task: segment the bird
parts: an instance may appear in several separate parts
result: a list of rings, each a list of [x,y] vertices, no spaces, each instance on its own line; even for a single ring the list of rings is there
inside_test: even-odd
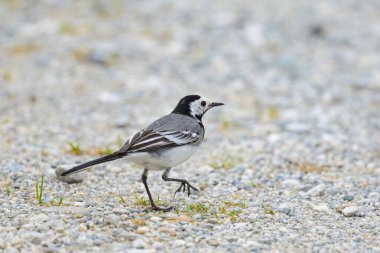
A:
[[[171,178],[169,175],[171,168],[180,164],[191,158],[203,141],[205,134],[205,129],[202,120],[203,115],[210,109],[225,104],[218,102],[211,102],[208,98],[197,95],[187,95],[180,100],[172,112],[158,119],[128,139],[122,147],[117,151],[111,154],[84,163],[74,167],[62,173],[61,176],[64,176],[81,171],[91,166],[120,159],[125,158],[127,162],[132,162],[142,167],[143,171],[141,178],[148,196],[152,210],[166,212],[172,210],[174,206],[166,208],[160,207],[155,204],[148,186],[147,181],[149,171],[163,170],[162,179],[165,181],[172,181],[181,183],[179,187],[174,194],[187,191],[188,196],[190,196],[190,191],[200,191],[185,179]]]

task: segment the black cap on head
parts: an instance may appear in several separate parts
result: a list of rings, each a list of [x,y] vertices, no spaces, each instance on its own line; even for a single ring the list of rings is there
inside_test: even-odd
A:
[[[172,113],[182,114],[187,115],[191,115],[190,112],[190,103],[201,98],[201,96],[197,95],[189,95],[184,97],[179,101],[179,102],[175,108]]]

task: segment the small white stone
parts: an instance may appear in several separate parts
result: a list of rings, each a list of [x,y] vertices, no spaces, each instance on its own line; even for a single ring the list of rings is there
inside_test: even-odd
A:
[[[136,231],[137,234],[144,234],[150,231],[149,227],[148,227],[142,226],[144,227],[139,227]]]
[[[1,249],[5,248],[5,244],[6,245],[4,240],[1,238],[0,239],[0,249]]]
[[[100,93],[99,97],[99,101],[102,103],[119,103],[121,101],[121,97],[120,94],[113,92],[108,91],[104,91]]]
[[[83,182],[86,176],[86,174],[82,172],[72,174],[65,176],[61,176],[63,172],[64,172],[70,169],[76,165],[61,165],[57,167],[55,172],[58,179],[62,181],[70,184],[73,183],[79,183]]]
[[[139,249],[144,249],[146,247],[146,243],[142,239],[138,238],[139,239],[134,240],[132,244],[134,248]],[[140,250],[139,252],[141,252]]]
[[[197,213],[199,214],[192,215],[194,216],[192,217],[194,220],[199,219],[201,218],[201,214]]]
[[[4,252],[5,253],[19,253],[20,252],[17,248],[11,247],[7,247]]]
[[[162,220],[161,218],[157,216],[154,216],[149,219],[154,222],[158,222]]]
[[[276,209],[277,211],[288,215],[292,212],[291,205],[288,203],[281,203]]]
[[[287,179],[281,182],[282,186],[287,187],[293,188],[297,189],[301,187],[302,185],[300,181],[296,179]]]
[[[316,186],[309,190],[306,194],[310,196],[320,196],[324,194],[325,189],[325,185],[324,184],[320,184]]]
[[[370,199],[374,201],[379,201],[380,199],[380,193],[378,192],[372,192],[370,193],[369,193],[367,197],[369,198],[367,199]]]
[[[34,215],[29,218],[29,221],[32,223],[39,223],[44,222],[48,220],[49,220],[49,216],[48,216],[45,214],[41,213],[41,214]]]
[[[85,204],[82,202],[74,202],[72,205],[76,207],[83,207]]]
[[[347,217],[357,216],[356,215],[358,214],[359,210],[360,209],[356,206],[350,206],[348,207],[347,207],[342,210],[342,214]]]
[[[61,228],[64,227],[64,222],[61,220],[53,219],[55,220],[51,220],[47,223],[49,227],[50,228],[56,230],[57,228]]]
[[[208,240],[207,243],[212,246],[218,246],[220,244],[218,240],[214,239],[212,239],[212,238]]]
[[[210,172],[214,170],[211,166],[205,165],[206,166],[201,166],[199,169],[199,171],[202,171],[203,173],[208,172]]]
[[[86,232],[87,230],[87,228],[85,224],[81,223],[78,227],[78,231],[82,232]]]
[[[286,128],[288,131],[297,132],[308,132],[310,130],[310,126],[306,124],[295,122],[291,123],[287,125],[286,124]]]
[[[319,211],[317,212],[330,213],[331,211],[329,207],[328,207],[326,203],[324,203],[317,205],[313,206],[314,210]]]
[[[128,211],[126,209],[122,208],[115,208],[113,211],[113,213],[121,215],[119,214],[128,214]]]
[[[173,242],[173,246],[176,247],[180,247],[186,244],[187,243],[183,240],[176,240]]]

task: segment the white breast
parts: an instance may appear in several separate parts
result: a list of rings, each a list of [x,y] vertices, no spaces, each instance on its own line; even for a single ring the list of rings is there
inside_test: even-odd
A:
[[[185,145],[173,148],[162,149],[158,152],[139,152],[128,154],[127,160],[135,163],[145,168],[152,170],[160,170],[173,167],[189,159],[195,152],[200,145]]]

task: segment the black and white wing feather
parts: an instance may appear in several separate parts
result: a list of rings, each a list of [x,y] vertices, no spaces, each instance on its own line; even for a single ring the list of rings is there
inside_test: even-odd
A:
[[[145,152],[152,151],[163,148],[180,146],[197,142],[200,137],[199,133],[190,131],[161,130],[150,130],[144,129],[133,136],[128,140],[119,152],[125,153],[140,152]]]
[[[128,140],[121,149],[116,152],[76,166],[62,174],[62,176],[68,175],[77,172],[81,171],[88,167],[107,162],[123,158],[130,153],[155,151],[163,148],[174,147],[201,142],[204,136],[204,129],[197,121],[190,117],[178,114],[169,114],[157,120],[151,124],[145,129],[137,133]]]
[[[136,134],[130,138],[120,150],[112,154],[93,160],[77,166],[63,173],[62,176],[68,175],[83,170],[88,167],[102,163],[122,158],[128,155],[128,153],[143,152],[153,151],[159,149],[163,148],[180,146],[197,142],[201,136],[197,132],[185,131],[161,130],[148,130],[144,129]]]

